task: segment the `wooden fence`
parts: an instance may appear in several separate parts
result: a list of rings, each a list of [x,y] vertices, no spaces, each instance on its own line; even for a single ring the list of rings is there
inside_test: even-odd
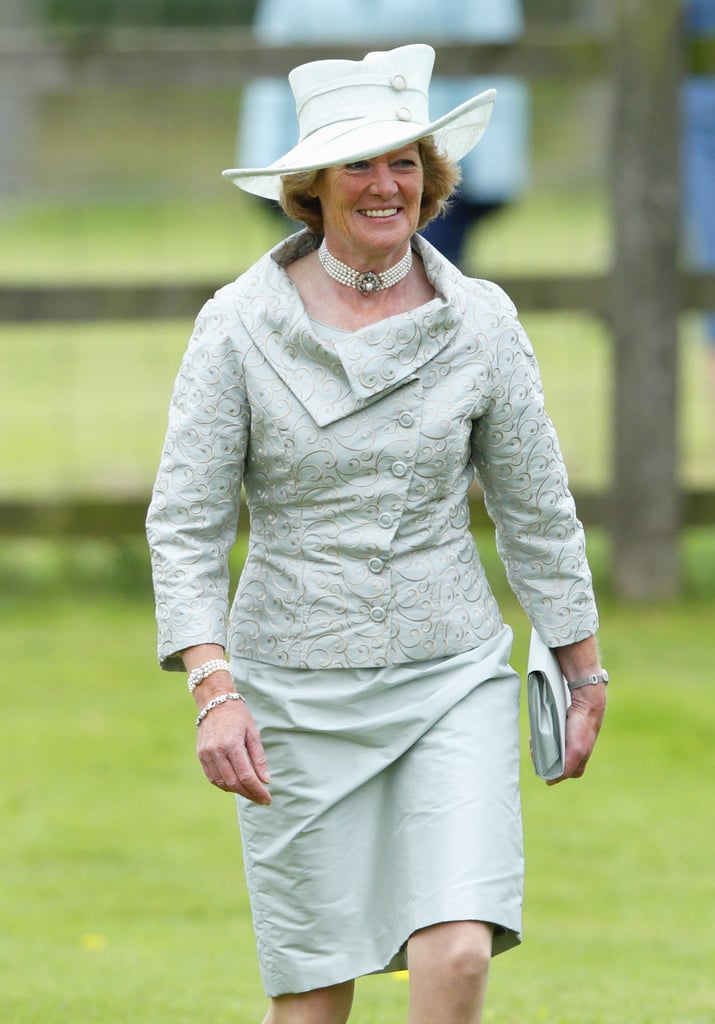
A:
[[[684,74],[715,73],[715,40],[685,41],[677,3],[672,0],[614,0],[614,27],[607,37],[567,32],[544,35],[531,31],[516,44],[483,46],[437,43],[437,74],[512,74],[527,78],[582,79],[600,75],[611,83],[610,162],[609,187],[615,239],[613,267],[603,276],[523,277],[499,280],[524,310],[589,309],[605,319],[615,339],[615,461],[611,494],[576,496],[583,519],[606,524],[612,530],[614,580],[622,596],[636,599],[674,596],[679,588],[677,541],[682,523],[715,523],[715,493],[682,494],[677,485],[677,439],[678,319],[682,308],[715,308],[715,275],[678,273],[679,191],[677,140],[680,136],[679,90]],[[257,74],[283,75],[302,61],[328,57],[359,58],[369,46],[318,46],[260,47],[245,32],[145,31],[47,37],[8,31],[0,42],[0,84],[10,81],[31,92],[166,85],[237,88]],[[192,315],[214,288],[209,282],[184,285],[61,286],[0,287],[0,321],[144,319]],[[120,503],[94,501],[0,507],[0,532],[17,533],[116,535],[140,528],[145,501]]]

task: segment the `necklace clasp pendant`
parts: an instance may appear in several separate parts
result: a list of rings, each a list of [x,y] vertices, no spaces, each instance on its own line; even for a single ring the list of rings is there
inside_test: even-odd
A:
[[[355,286],[363,296],[367,296],[379,289],[381,283],[378,275],[371,271],[367,271],[358,275],[356,279]]]

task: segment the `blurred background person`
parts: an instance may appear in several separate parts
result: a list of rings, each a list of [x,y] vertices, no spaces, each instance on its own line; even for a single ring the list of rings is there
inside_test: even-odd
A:
[[[683,87],[683,140],[682,155],[683,193],[687,258],[696,269],[708,272],[715,271],[715,75],[701,75],[688,78]],[[686,30],[690,36],[715,36],[715,0],[689,0],[686,6]],[[709,380],[712,396],[715,401],[715,310],[709,310],[704,318]]]
[[[264,45],[287,45],[292,43],[395,42],[409,37],[435,45],[446,42],[475,43],[505,43],[520,38],[525,24],[520,0],[473,0],[468,4],[454,0],[342,0],[338,13],[334,0],[259,0],[254,21],[254,35]],[[512,77],[491,75],[488,79],[477,76],[465,78],[434,78],[430,93],[430,114],[436,118],[490,86],[497,89],[497,102],[489,133],[481,146],[462,161],[462,183],[446,214],[430,223],[423,235],[451,261],[464,268],[470,230],[491,214],[519,198],[529,184],[529,93],[526,84]],[[259,78],[250,83],[244,92],[239,124],[238,163],[245,167],[267,166],[296,142],[295,102],[285,79]],[[282,215],[276,203],[272,208]]]

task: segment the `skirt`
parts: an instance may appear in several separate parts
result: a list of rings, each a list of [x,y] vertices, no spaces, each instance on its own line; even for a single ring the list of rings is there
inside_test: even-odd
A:
[[[509,665],[512,631],[506,626],[497,636],[476,650],[440,659],[381,668],[303,670],[280,667],[232,657],[232,672],[260,727],[271,774],[272,804],[266,808],[238,798],[241,839],[262,980],[268,996],[308,991],[373,973],[406,969],[406,941],[415,930],[452,920],[476,920],[494,924],[494,954],[520,943],[523,890],[523,846],[519,783],[519,678]]]

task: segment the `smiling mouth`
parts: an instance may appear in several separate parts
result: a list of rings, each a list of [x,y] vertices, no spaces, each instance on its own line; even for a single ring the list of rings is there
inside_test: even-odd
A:
[[[378,219],[394,216],[398,212],[398,208],[388,208],[386,209],[368,209],[360,210],[361,214],[369,218]]]

